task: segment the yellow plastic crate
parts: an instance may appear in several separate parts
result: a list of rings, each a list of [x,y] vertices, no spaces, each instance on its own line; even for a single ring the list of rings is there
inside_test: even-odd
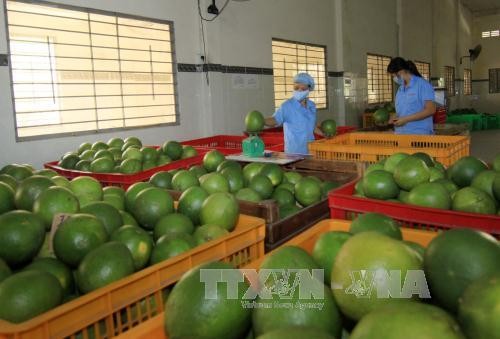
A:
[[[357,162],[375,163],[397,152],[413,153],[420,152],[426,153],[444,165],[449,166],[462,157],[469,155],[470,141],[470,136],[418,135],[400,135],[389,133],[351,133],[339,136],[332,139],[322,139],[309,143],[309,150],[313,158],[323,160],[339,160]]]
[[[238,268],[264,256],[265,220],[245,215],[240,215],[237,226],[230,234],[195,248],[183,254],[137,272],[130,276],[71,301],[23,323],[15,324],[0,320],[0,339],[41,339],[64,338],[91,338],[100,339],[114,337],[162,313],[164,305],[164,293],[166,288],[178,281],[183,274],[192,268],[206,262],[217,261],[230,262]]]

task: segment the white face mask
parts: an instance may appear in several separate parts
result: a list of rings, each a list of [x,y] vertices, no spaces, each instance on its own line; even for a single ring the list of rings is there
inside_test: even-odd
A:
[[[404,82],[403,79],[399,76],[394,76],[393,79],[393,81],[397,84],[401,86],[401,84],[402,86]]]
[[[307,98],[310,92],[311,91],[307,90],[305,91],[294,91],[293,94],[293,98],[298,101],[301,102]]]

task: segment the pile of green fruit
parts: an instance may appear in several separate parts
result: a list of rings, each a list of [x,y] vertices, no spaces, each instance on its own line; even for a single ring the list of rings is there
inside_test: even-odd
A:
[[[214,150],[205,154],[202,165],[192,166],[189,170],[183,169],[156,173],[150,181],[164,188],[179,191],[188,195],[191,187],[197,187],[208,194],[218,192],[231,193],[239,200],[254,202],[271,199],[275,200],[279,206],[281,219],[298,212],[301,208],[309,206],[319,202],[326,197],[329,191],[339,186],[338,182],[322,181],[318,178],[313,176],[304,177],[299,173],[291,171],[285,171],[279,166],[275,164],[253,163],[248,164],[243,167],[236,161],[228,160],[218,151]]]
[[[236,227],[239,217],[239,203],[230,193],[208,192],[199,187],[194,187],[184,193],[176,209],[172,198],[168,191],[154,185],[160,183],[160,176],[149,182],[140,182],[129,187],[126,191],[119,187],[104,187],[94,178],[82,176],[69,181],[51,170],[35,170],[28,165],[11,165],[4,166],[0,171],[0,318],[15,323],[23,322],[68,301],[114,282],[148,266],[158,263],[190,250],[195,247],[226,235]],[[66,219],[59,224],[51,236],[52,223],[60,213],[66,215]]]
[[[467,156],[460,159],[447,169],[441,164],[424,153],[418,153],[411,155],[404,153],[396,153],[378,163],[373,164],[368,167],[364,176],[355,186],[355,196],[398,202],[419,206],[473,213],[490,214],[499,214],[500,192],[500,155],[496,156],[491,170],[482,160],[471,156]]]
[[[396,222],[383,214],[369,213],[360,216],[352,222],[349,232],[333,231],[326,232],[304,243],[305,249],[298,246],[282,246],[265,257],[258,268],[272,270],[275,274],[265,274],[246,280],[241,272],[227,263],[214,262],[202,265],[186,273],[170,292],[165,307],[165,332],[171,338],[215,338],[300,339],[304,338],[327,339],[341,338],[360,339],[487,339],[498,338],[500,313],[500,243],[490,235],[470,229],[455,229],[437,234],[426,248],[417,243],[403,240],[401,231]],[[202,271],[223,269],[234,284],[219,281],[207,299]],[[311,275],[313,269],[324,271],[324,277]],[[297,272],[301,269],[311,273],[305,278]],[[388,278],[382,279],[384,271]],[[251,290],[248,281],[252,281]]]
[[[107,143],[99,141],[92,144],[88,143],[84,143],[79,146],[78,150],[66,153],[57,164],[62,168],[87,172],[102,173],[112,173],[133,174],[170,163],[176,160],[190,158],[198,155],[197,150],[191,146],[183,145],[176,141],[166,141],[161,148],[144,147],[141,141],[135,137],[129,137],[125,139],[115,138],[110,139]]]

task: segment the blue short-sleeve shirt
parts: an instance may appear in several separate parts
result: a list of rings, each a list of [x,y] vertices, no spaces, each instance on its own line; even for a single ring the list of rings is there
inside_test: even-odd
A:
[[[431,84],[426,80],[420,77],[412,75],[411,79],[408,86],[400,86],[396,95],[396,112],[398,117],[402,117],[411,115],[420,112],[424,109],[426,101],[434,101],[435,97],[434,90]],[[409,122],[403,126],[394,128],[397,134],[422,134],[427,135],[434,134],[433,129],[433,117],[431,116],[422,120]]]
[[[283,125],[285,142],[285,152],[291,154],[309,154],[307,143],[314,140],[314,132],[316,125],[316,106],[311,100],[307,99],[307,107],[305,107],[296,100],[292,98],[283,103],[279,109],[274,113],[273,117],[279,125]]]

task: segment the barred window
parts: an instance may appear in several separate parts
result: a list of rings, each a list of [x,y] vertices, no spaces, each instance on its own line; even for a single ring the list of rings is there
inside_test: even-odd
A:
[[[387,72],[387,68],[391,60],[391,57],[372,54],[367,54],[367,70],[368,92],[368,103],[371,104],[387,102],[391,102],[393,99],[393,88],[391,75]]]
[[[489,93],[500,93],[500,68],[495,68],[493,69],[489,69]]]
[[[492,30],[490,31],[483,31],[481,37],[484,38],[496,37],[500,37],[500,30]]]
[[[444,70],[445,74],[444,81],[445,79],[445,87],[447,90],[447,95],[450,96],[455,96],[455,68],[451,66],[445,66]]]
[[[430,81],[430,63],[418,61],[416,61],[414,62],[417,68],[417,69],[422,76],[422,77],[428,81]]]
[[[296,74],[300,72],[307,72],[314,78],[316,85],[315,90],[311,92],[310,99],[314,101],[318,109],[325,109],[328,107],[327,92],[326,46],[312,45],[313,44],[286,41],[273,38],[272,43],[273,73],[275,100],[275,108],[278,109],[284,101],[290,98],[293,92],[293,79]]]
[[[464,69],[464,85],[463,89],[464,91],[464,95],[471,95],[472,93],[472,82],[471,76],[472,78],[471,69]]]
[[[11,72],[17,137],[21,139],[51,135],[59,135],[164,124],[172,124],[178,122],[173,43],[173,23],[83,8],[41,3],[6,0]]]

